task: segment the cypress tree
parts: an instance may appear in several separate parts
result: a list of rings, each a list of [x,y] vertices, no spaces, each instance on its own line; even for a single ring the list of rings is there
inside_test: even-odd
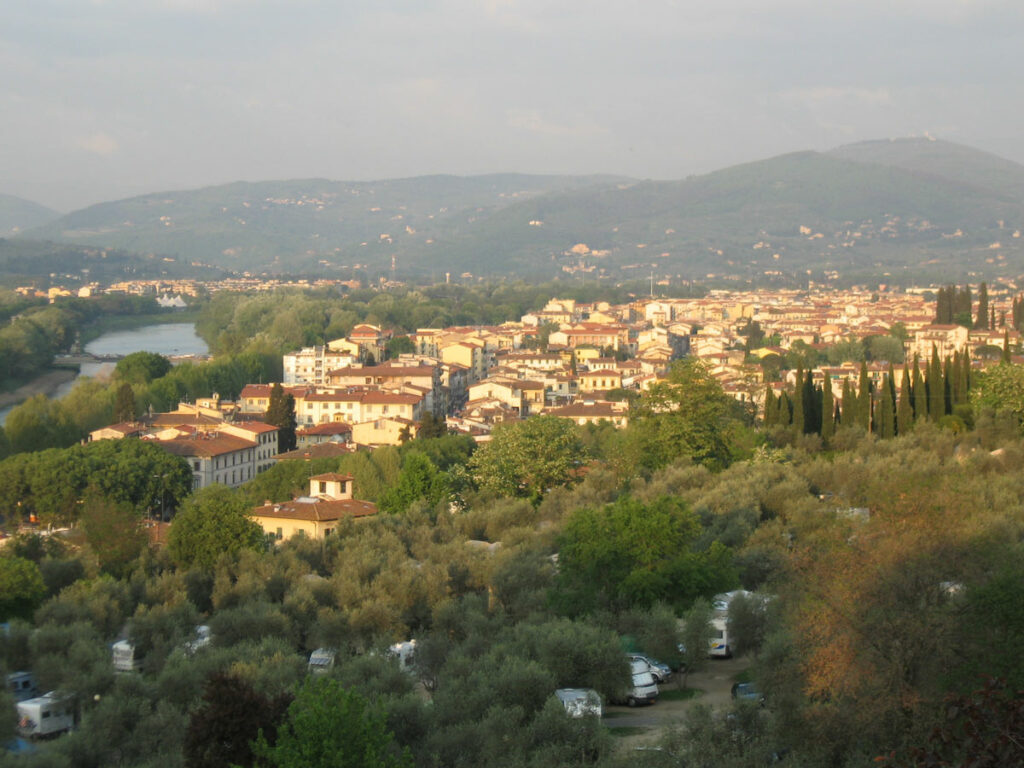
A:
[[[994,306],[990,308],[989,326],[988,324],[989,330],[996,330],[996,321],[995,308]]]
[[[999,327],[1006,329],[1006,323],[1007,315],[1005,310],[1000,310],[1000,316]]]
[[[793,407],[788,393],[783,391],[778,400],[778,404],[779,414],[777,419],[777,423],[784,426],[790,426],[792,423]]]
[[[947,380],[951,394],[951,405],[957,405],[963,402],[965,395],[961,388],[962,379],[960,374],[962,356],[959,350],[956,350],[952,358],[952,365],[950,370],[947,374]]]
[[[989,306],[987,284],[986,282],[982,282],[979,288],[978,305],[975,327],[980,329],[989,327]]]
[[[283,453],[294,449],[296,444],[296,418],[294,408],[294,397],[289,393],[285,393],[280,383],[275,383],[272,387],[264,420],[267,424],[278,427],[278,451]]]
[[[835,430],[835,406],[830,377],[826,375],[822,388],[821,407],[821,426],[820,433],[823,439],[827,442],[833,437]]]
[[[896,433],[895,410],[893,396],[893,383],[887,374],[883,384],[879,409],[879,423],[877,431],[881,438],[888,439],[894,438]]]
[[[844,378],[842,388],[840,407],[840,419],[839,423],[844,426],[849,426],[856,422],[853,416],[855,409],[854,397],[851,390],[849,378]]]
[[[953,310],[952,307],[952,286],[946,286],[940,288],[937,295],[935,322],[938,324],[948,324],[952,323]]]
[[[972,317],[972,302],[971,293],[969,285],[965,285],[962,290],[956,290],[953,302],[953,317],[952,322],[958,323],[964,325],[969,328],[973,326]]]
[[[961,365],[958,374],[960,378],[959,387],[962,393],[963,398],[962,403],[967,403],[969,400],[971,364],[969,351],[965,350],[961,357]]]
[[[898,401],[896,421],[896,428],[897,434],[906,434],[911,430],[913,421],[913,409],[911,403],[912,397],[910,376],[907,368],[905,364],[903,371],[903,376]]]
[[[926,384],[928,391],[928,416],[933,421],[938,421],[945,413],[945,395],[941,364],[935,345],[932,347],[932,358],[929,363]]]
[[[922,376],[920,366],[920,362],[918,357],[915,353],[913,364],[912,374],[913,388],[913,401],[914,417],[915,421],[922,421],[927,417],[928,411],[928,407],[927,388]]]
[[[764,402],[764,425],[767,427],[773,426],[777,423],[778,417],[778,407],[772,386],[767,383]]]
[[[947,356],[944,361],[943,374],[943,387],[944,409],[945,414],[952,413],[952,391],[951,380],[952,374],[950,358]]]
[[[859,425],[867,431],[871,431],[872,397],[870,381],[868,374],[866,362],[862,360],[861,365],[857,396],[856,418]]]
[[[805,414],[806,416],[804,397],[804,373],[801,365],[798,364],[794,393],[794,398],[792,404],[792,421],[795,431],[799,435],[805,431]]]
[[[1008,331],[1004,331],[1003,349],[1001,357],[1001,364],[1010,364],[1012,361]]]
[[[804,433],[820,433],[821,425],[821,409],[820,390],[813,384],[813,374],[810,369],[806,374],[804,381],[804,390],[802,400],[804,408]]]

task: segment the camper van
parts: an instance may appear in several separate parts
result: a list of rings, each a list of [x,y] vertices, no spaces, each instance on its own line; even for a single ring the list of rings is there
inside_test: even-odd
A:
[[[592,689],[567,688],[555,690],[555,695],[560,700],[569,716],[575,718],[581,718],[587,715],[593,715],[599,718],[603,715],[602,701],[599,694]]]
[[[389,649],[389,654],[397,659],[400,667],[403,671],[412,672],[414,662],[416,643],[416,639],[394,644]]]
[[[316,675],[321,675],[325,674],[334,666],[336,653],[333,649],[323,648],[318,648],[311,653],[308,664],[308,669],[311,674]]]
[[[16,702],[20,702],[37,696],[38,692],[34,677],[32,673],[27,671],[20,671],[7,674],[7,686],[13,697]]]
[[[709,644],[709,655],[713,657],[729,658],[732,654],[729,643],[729,639],[727,617],[716,617],[711,620],[711,638]]]
[[[626,694],[617,700],[616,703],[624,703],[631,707],[646,703],[654,703],[657,699],[659,690],[646,662],[640,661],[630,661],[631,685]]]
[[[69,730],[74,727],[74,716],[73,697],[52,691],[41,696],[16,703],[19,722],[19,734],[25,737],[38,738],[53,736]]]
[[[113,667],[115,671],[127,673],[135,672],[141,669],[142,662],[141,658],[137,655],[134,645],[127,640],[121,640],[113,644],[112,651]]]
[[[212,639],[212,633],[209,625],[200,625],[195,628],[195,635],[193,639],[185,643],[184,648],[187,655],[191,656],[201,649],[209,645]]]

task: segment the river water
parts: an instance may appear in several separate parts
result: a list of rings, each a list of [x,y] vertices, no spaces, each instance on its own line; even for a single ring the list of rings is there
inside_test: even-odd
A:
[[[205,342],[196,335],[194,323],[162,323],[129,330],[112,331],[101,336],[85,345],[84,352],[96,355],[126,355],[139,351],[153,352],[170,357],[207,355],[209,351]],[[80,376],[105,377],[112,373],[116,363],[86,363],[81,366]],[[75,383],[73,379],[47,395],[53,399],[59,399],[70,392]],[[0,410],[0,424],[4,423],[9,413],[14,406]]]

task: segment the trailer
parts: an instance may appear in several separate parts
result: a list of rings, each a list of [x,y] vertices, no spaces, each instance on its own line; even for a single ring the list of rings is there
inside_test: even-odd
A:
[[[71,730],[74,726],[74,702],[72,696],[52,691],[40,696],[17,703],[18,729],[20,735],[27,738],[47,738]]]
[[[555,694],[564,707],[567,714],[574,718],[581,718],[587,715],[592,715],[600,718],[603,713],[602,701],[599,694],[592,689],[574,688],[556,689]]]
[[[389,647],[388,654],[397,659],[400,667],[403,671],[412,672],[414,668],[414,661],[416,645],[416,639],[397,643]]]
[[[308,669],[311,674],[316,675],[323,675],[328,673],[334,666],[336,655],[336,651],[328,648],[318,648],[311,653],[308,664]]]
[[[38,692],[34,676],[30,671],[17,671],[7,675],[6,679],[8,689],[14,698],[15,702],[19,702],[36,697]]]
[[[112,647],[112,661],[114,670],[118,672],[128,673],[140,671],[142,664],[142,660],[136,652],[135,646],[127,640],[121,640],[114,643]]]

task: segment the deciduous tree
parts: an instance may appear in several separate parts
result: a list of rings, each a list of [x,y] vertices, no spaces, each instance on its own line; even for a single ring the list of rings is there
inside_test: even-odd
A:
[[[551,416],[537,416],[521,422],[495,427],[491,441],[480,447],[473,455],[468,464],[480,487],[502,495],[521,496],[537,501],[550,489],[571,483],[575,472],[583,463],[585,455],[577,427],[570,421]]]
[[[199,566],[211,569],[222,554],[235,555],[244,549],[261,549],[264,544],[264,536],[260,527],[248,515],[249,509],[241,498],[225,486],[214,485],[199,492],[189,499],[174,519],[168,539],[168,551],[178,565],[184,567]]]
[[[264,735],[253,744],[253,752],[261,762],[274,768],[412,768],[411,753],[398,747],[386,724],[387,714],[381,706],[372,704],[353,689],[344,688],[337,680],[320,677],[308,679],[299,689],[277,731],[277,742],[271,746]]]

